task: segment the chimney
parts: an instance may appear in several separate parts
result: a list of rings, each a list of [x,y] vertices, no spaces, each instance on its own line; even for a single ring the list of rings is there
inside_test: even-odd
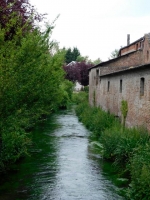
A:
[[[127,34],[127,47],[130,43],[130,34]]]

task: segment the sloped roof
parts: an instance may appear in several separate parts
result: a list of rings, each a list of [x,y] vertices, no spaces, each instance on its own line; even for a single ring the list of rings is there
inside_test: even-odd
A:
[[[127,72],[139,69],[143,69],[149,67],[150,67],[150,63],[148,63],[148,64],[136,66],[132,67],[132,66],[127,68],[112,72],[101,75],[99,76],[101,77],[110,76],[118,74],[125,72]]]
[[[127,56],[127,54],[126,54],[124,55],[123,55],[119,57],[114,58],[107,61],[102,62],[88,69],[89,71],[94,68],[101,67],[106,67],[103,65],[106,65],[107,68],[107,65],[106,64],[108,64],[117,60],[121,59],[123,57]],[[131,54],[135,52],[131,52],[129,53],[128,54],[128,55]]]

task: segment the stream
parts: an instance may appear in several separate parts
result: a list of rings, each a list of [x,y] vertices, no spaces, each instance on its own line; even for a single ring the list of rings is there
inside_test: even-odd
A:
[[[30,149],[30,156],[23,159],[13,166],[13,170],[1,178],[0,193],[0,200],[73,200],[121,200],[124,198],[117,194],[117,189],[108,178],[102,169],[103,160],[99,154],[94,153],[93,147],[88,138],[90,133],[78,119],[73,108],[66,111],[62,111],[59,113],[49,117],[45,122],[39,124],[35,129],[32,136],[33,143]]]

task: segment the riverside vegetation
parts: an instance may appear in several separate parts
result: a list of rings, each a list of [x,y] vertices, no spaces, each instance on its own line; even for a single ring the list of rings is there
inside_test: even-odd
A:
[[[51,113],[61,107],[66,107],[71,96],[73,84],[64,79],[64,71],[62,67],[64,62],[65,56],[64,51],[54,47],[58,46],[50,39],[52,31],[52,26],[47,27],[45,31],[42,32],[38,26],[33,29],[27,22],[22,28],[19,18],[13,16],[7,22],[4,28],[0,27],[0,113],[1,117],[0,124],[0,172],[3,172],[9,169],[12,164],[22,157],[28,154],[28,146],[32,144],[30,138],[31,130],[38,121],[43,119],[46,115]],[[11,30],[15,30],[15,34],[10,34]],[[11,38],[6,38],[8,32]]]
[[[142,127],[140,128],[122,128],[122,126],[118,119],[117,119],[111,114],[104,111],[98,107],[91,107],[88,103],[88,92],[81,92],[78,94],[74,94],[74,101],[77,103],[76,112],[79,118],[88,129],[91,130],[91,137],[90,135],[91,140],[97,141],[102,145],[99,145],[99,152],[102,154],[103,158],[112,162],[112,165],[116,172],[119,179],[126,180],[126,187],[122,191],[123,196],[127,199],[132,200],[137,200],[139,199],[146,200],[150,199],[150,169],[149,171],[150,165],[150,140],[148,131]]]

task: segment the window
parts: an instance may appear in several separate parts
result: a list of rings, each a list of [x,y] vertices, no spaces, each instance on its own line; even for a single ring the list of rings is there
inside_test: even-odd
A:
[[[120,93],[122,93],[122,80],[120,80]]]
[[[108,85],[107,90],[109,93],[110,85],[110,81],[108,81]]]
[[[138,50],[138,42],[136,45],[136,50]]]
[[[147,51],[147,60],[149,60],[149,51]]]
[[[96,72],[96,86],[98,84],[99,74],[99,69],[97,69]]]
[[[144,90],[145,80],[146,79],[142,78],[140,80],[140,96],[143,96],[144,94]]]

